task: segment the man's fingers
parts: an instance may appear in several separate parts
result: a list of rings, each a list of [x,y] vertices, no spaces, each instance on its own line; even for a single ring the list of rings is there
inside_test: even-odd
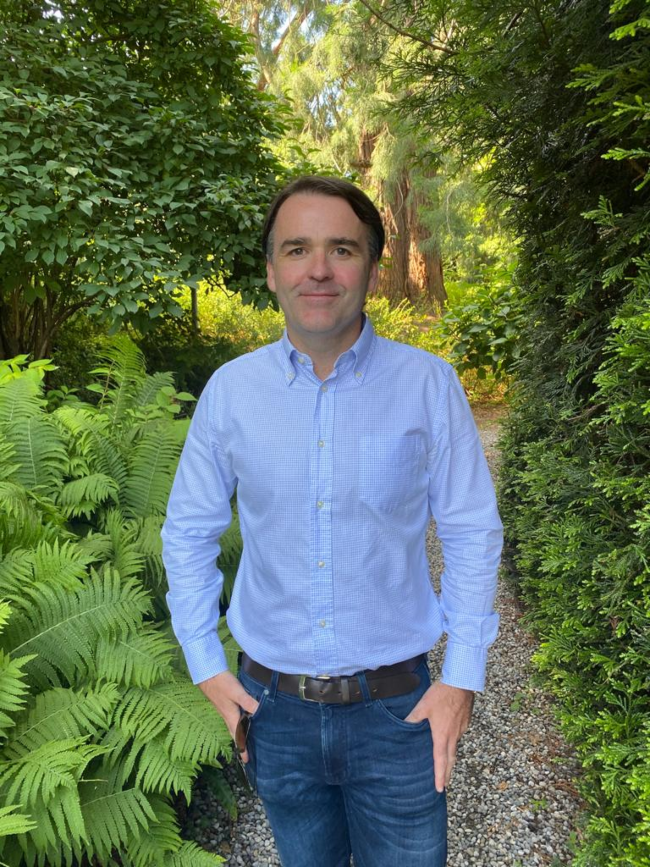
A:
[[[255,713],[260,703],[254,699],[251,695],[244,691],[243,694],[239,700],[240,707],[251,715]]]
[[[437,792],[441,792],[445,789],[447,774],[447,750],[441,745],[439,746],[434,739],[433,757],[434,765],[435,788]]]

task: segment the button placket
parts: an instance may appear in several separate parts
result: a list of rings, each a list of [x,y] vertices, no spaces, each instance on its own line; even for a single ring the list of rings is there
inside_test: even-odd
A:
[[[315,662],[319,671],[335,670],[337,666],[337,654],[334,639],[333,621],[334,605],[332,554],[331,502],[333,481],[333,457],[331,448],[324,447],[333,441],[334,407],[337,381],[334,377],[327,382],[319,385],[317,393],[314,434],[312,477],[312,504],[310,510],[313,547],[312,562],[315,566],[312,576],[312,630]]]

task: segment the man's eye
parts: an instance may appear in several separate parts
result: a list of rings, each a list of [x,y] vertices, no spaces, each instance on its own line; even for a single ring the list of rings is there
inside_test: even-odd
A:
[[[296,255],[300,255],[304,252],[304,248],[299,247],[295,248],[291,248],[289,251],[289,256]]]
[[[350,252],[348,248],[342,247],[337,247],[335,251],[338,256],[346,256],[350,255]]]

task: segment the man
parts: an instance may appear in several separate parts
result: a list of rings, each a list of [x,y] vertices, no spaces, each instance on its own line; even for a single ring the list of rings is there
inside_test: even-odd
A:
[[[193,678],[224,719],[233,737],[242,713],[251,714],[248,744],[241,757],[265,807],[284,867],[347,867],[352,851],[357,867],[442,867],[446,862],[446,795],[458,743],[470,720],[474,692],[483,689],[487,650],[499,627],[493,608],[502,531],[489,472],[463,390],[451,366],[428,353],[377,337],[362,310],[367,293],[376,287],[384,234],[378,210],[358,188],[339,179],[304,177],[286,187],[271,206],[263,234],[268,283],[285,315],[286,331],[281,341],[239,358],[216,371],[199,399],[174,484],[163,534],[172,621]],[[230,499],[236,489],[244,549],[228,615],[229,627],[245,653],[239,680],[229,673],[216,632],[222,577],[215,566],[219,537],[231,521]],[[440,599],[431,588],[424,536],[433,514],[446,560]],[[425,655],[445,631],[449,635],[441,680],[431,685]]]

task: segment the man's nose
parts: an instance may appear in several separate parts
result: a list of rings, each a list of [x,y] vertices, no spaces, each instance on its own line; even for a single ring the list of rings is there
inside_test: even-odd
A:
[[[322,250],[314,250],[310,258],[310,276],[315,280],[322,281],[331,279],[333,275],[333,271],[331,263],[326,251]]]

